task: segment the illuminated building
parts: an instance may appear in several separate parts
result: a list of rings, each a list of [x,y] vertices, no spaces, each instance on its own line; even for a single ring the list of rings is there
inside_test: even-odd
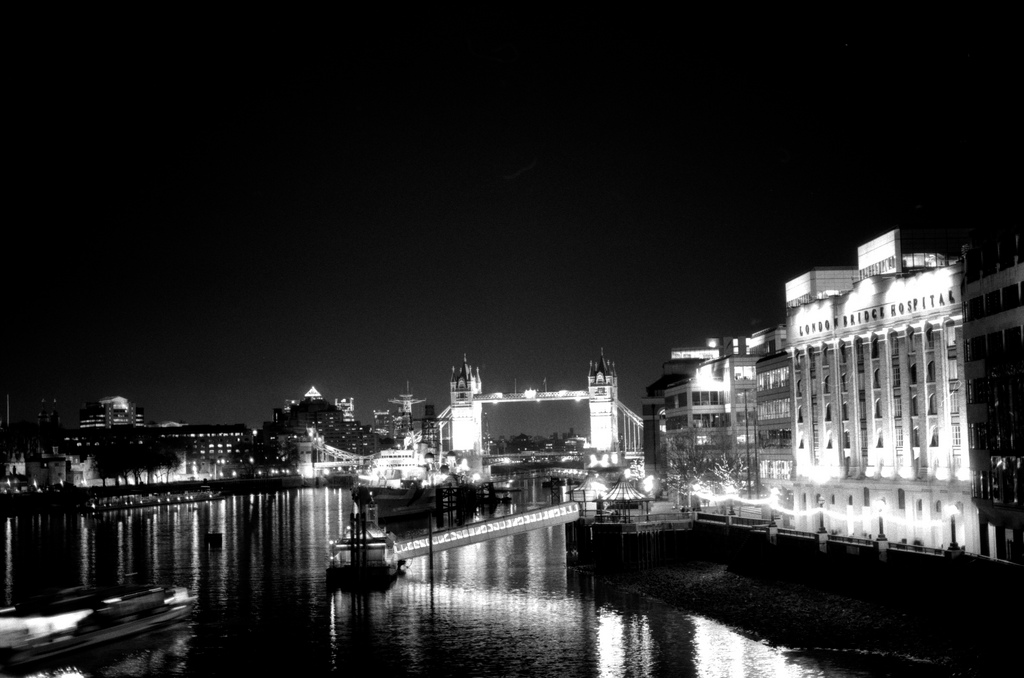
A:
[[[964,325],[965,370],[970,465],[973,475],[973,498],[978,510],[981,554],[1024,564],[1024,349],[1022,345],[1024,266],[1021,255],[1021,232],[1010,229],[974,243],[965,258],[965,284],[963,298],[966,317]]]
[[[686,431],[694,436],[694,444],[750,459],[750,483],[744,477],[742,494],[753,496],[756,486],[753,468],[757,451],[753,444],[755,433],[755,365],[761,356],[751,352],[750,339],[742,338],[710,338],[705,349],[680,349],[673,351],[672,368],[682,372],[678,381],[671,376],[661,382],[660,394],[663,405],[664,430],[662,434],[665,438]],[[659,476],[663,477],[668,470],[664,444],[659,441],[655,456]],[[649,386],[645,406],[654,405],[652,390]]]
[[[770,331],[771,340],[763,342],[758,353],[763,353],[756,364],[756,416],[757,484],[762,489],[778,488],[784,506],[791,506],[793,472],[795,465],[793,454],[793,434],[792,362],[785,348],[786,335],[784,326]]]
[[[613,363],[606,361],[602,351],[600,358],[596,363],[592,362],[588,377],[590,420],[590,445],[598,451],[618,450],[619,442],[618,418],[616,409],[618,405],[617,378]]]
[[[431,402],[424,405],[423,417],[420,420],[421,440],[428,450],[436,451],[440,449],[440,433],[434,406]]]
[[[301,400],[287,400],[284,408],[275,408],[273,421],[263,423],[263,437],[266,443],[279,447],[289,439],[308,443],[308,430],[315,429],[326,445],[362,456],[374,453],[378,448],[378,438],[371,426],[362,426],[355,416],[353,399],[336,399],[333,404],[324,399],[315,387],[311,387]]]
[[[959,259],[969,231],[957,229],[908,230],[894,229],[858,247],[858,269],[826,269],[832,277],[806,275],[787,283],[787,331],[793,383],[795,480],[794,495],[797,512],[810,511],[798,519],[798,529],[818,529],[817,507],[825,508],[824,528],[840,535],[875,538],[880,517],[884,518],[886,539],[942,548],[952,540],[974,553],[980,548],[976,512],[970,499],[970,473],[965,436],[965,391],[961,388],[963,315],[961,294],[962,266]],[[964,519],[949,521],[950,511],[963,515]],[[855,280],[844,290],[843,279]],[[956,536],[951,536],[951,521],[956,525]]]
[[[644,426],[644,438],[643,443],[645,470],[659,480],[654,491],[661,493],[660,481],[668,471],[664,442],[667,431],[667,414],[666,391],[681,384],[695,375],[697,367],[704,362],[718,356],[718,350],[701,347],[688,349],[680,348],[671,350],[670,359],[662,365],[662,376],[656,381],[646,387],[646,391],[641,401]]]
[[[182,466],[178,473],[181,478],[193,477],[207,479],[216,479],[238,475],[250,475],[256,462],[247,462],[253,452],[253,431],[243,424],[223,425],[197,425],[166,423],[156,427],[147,427],[147,436],[159,444],[167,445],[182,456]]]
[[[191,425],[174,422],[139,427],[90,428],[64,431],[61,452],[71,460],[69,480],[78,485],[92,485],[102,482],[92,461],[102,449],[123,447],[137,450],[139,455],[152,450],[168,450],[178,453],[181,463],[177,469],[162,471],[159,478],[155,475],[147,478],[147,482],[183,480],[189,477],[220,478],[241,471],[247,474],[260,460],[248,461],[253,452],[253,431],[243,424],[225,425]]]
[[[97,402],[88,402],[79,410],[80,428],[112,428],[122,426],[144,426],[144,408],[140,407],[120,396],[103,398]]]
[[[481,420],[482,404],[473,398],[482,392],[482,384],[478,367],[475,372],[465,359],[457,372],[453,366],[450,382],[451,398],[451,450],[480,454]]]

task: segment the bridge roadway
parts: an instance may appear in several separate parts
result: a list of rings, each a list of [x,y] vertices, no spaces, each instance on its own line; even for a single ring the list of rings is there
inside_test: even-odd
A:
[[[396,556],[405,560],[471,544],[521,533],[550,526],[561,525],[576,521],[580,516],[580,506],[576,501],[556,505],[435,531],[426,536],[405,538],[397,538],[395,544]]]

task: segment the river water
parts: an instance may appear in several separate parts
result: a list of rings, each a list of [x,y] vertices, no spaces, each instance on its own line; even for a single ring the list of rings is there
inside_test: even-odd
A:
[[[191,506],[129,509],[95,515],[48,515],[5,519],[0,526],[0,561],[4,565],[0,603],[14,602],[47,586],[133,582],[188,586],[199,598],[190,618],[156,634],[103,647],[35,670],[35,675],[130,676],[557,676],[561,677],[694,676],[709,678],[744,676],[934,676],[942,674],[846,655],[807,655],[769,647],[713,621],[601,585],[592,578],[566,568],[564,527],[549,528],[437,553],[431,569],[426,558],[416,560],[388,591],[359,594],[328,590],[325,584],[326,544],[346,523],[350,508],[350,492],[339,488],[311,488],[242,496]],[[511,511],[547,504],[548,493],[539,480],[523,482]],[[207,532],[223,534],[221,547],[206,546]]]

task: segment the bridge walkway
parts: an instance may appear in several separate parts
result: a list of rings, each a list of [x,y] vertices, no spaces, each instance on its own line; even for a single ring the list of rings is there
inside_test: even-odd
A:
[[[396,539],[395,548],[397,557],[406,560],[466,545],[499,538],[542,528],[574,522],[580,517],[580,506],[576,501],[551,506],[435,531],[420,537],[400,537]]]

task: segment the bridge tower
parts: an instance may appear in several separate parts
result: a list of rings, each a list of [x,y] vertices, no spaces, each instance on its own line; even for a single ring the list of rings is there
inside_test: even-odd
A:
[[[614,369],[614,363],[606,361],[602,350],[600,358],[597,362],[591,361],[588,380],[591,444],[598,452],[607,452],[618,451],[618,413],[617,376]]]
[[[450,384],[451,390],[451,450],[457,454],[461,453],[475,457],[477,467],[480,463],[482,404],[473,398],[481,393],[481,380],[478,367],[475,373],[464,357],[464,361],[458,371],[453,366]]]

